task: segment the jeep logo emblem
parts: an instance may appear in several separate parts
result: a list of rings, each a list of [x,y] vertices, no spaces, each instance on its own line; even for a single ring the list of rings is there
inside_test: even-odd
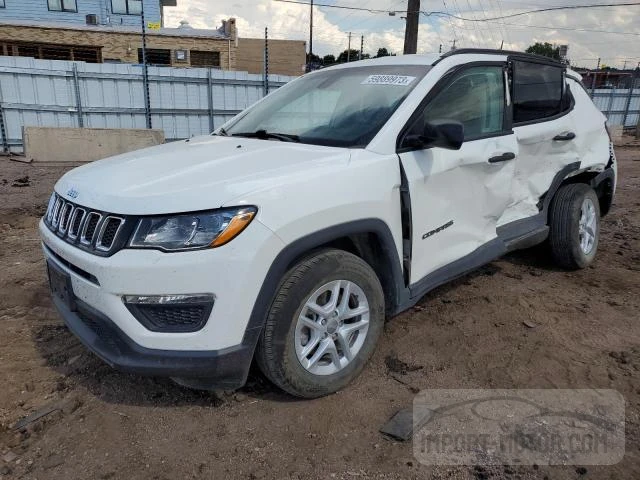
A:
[[[75,199],[78,197],[79,193],[78,191],[73,188],[70,188],[66,193],[67,196],[73,199]]]

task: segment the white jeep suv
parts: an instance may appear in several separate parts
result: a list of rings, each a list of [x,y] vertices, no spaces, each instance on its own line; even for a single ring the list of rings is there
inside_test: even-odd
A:
[[[143,374],[165,376],[192,388],[231,389],[244,385],[253,358],[271,381],[294,396],[315,397],[339,390],[358,375],[373,352],[385,319],[414,305],[427,291],[513,250],[546,242],[559,266],[582,269],[593,261],[598,245],[600,217],[610,209],[616,184],[616,161],[603,116],[592,103],[577,74],[550,59],[514,52],[483,50],[458,50],[445,55],[407,55],[350,63],[304,75],[264,98],[210,135],[129,153],[76,168],[60,178],[40,228],[54,302],[68,326],[89,349],[115,368]]]

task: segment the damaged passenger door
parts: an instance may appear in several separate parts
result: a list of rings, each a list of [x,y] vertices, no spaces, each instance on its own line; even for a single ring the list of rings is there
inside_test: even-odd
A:
[[[554,178],[565,166],[581,160],[577,145],[586,139],[577,139],[577,131],[574,117],[572,113],[575,102],[565,76],[565,67],[556,62],[519,57],[510,57],[510,73],[511,93],[513,101],[513,129],[518,143],[519,155],[514,163],[515,169],[513,185],[513,201],[499,222],[499,226],[507,225],[512,222],[535,216],[540,212],[539,198],[547,192]]]
[[[410,266],[409,284],[417,295],[436,277],[454,275],[457,268],[477,266],[502,253],[496,233],[496,223],[511,202],[511,184],[518,147],[510,125],[510,101],[506,87],[506,64],[501,62],[483,62],[463,65],[447,73],[431,91],[411,118],[399,139],[398,149],[404,176],[403,180],[410,196],[411,240],[405,239],[405,266]],[[464,126],[464,141],[459,151],[426,145],[422,147],[411,144],[410,140],[432,125],[443,121],[458,121]],[[439,270],[434,276],[425,277]]]

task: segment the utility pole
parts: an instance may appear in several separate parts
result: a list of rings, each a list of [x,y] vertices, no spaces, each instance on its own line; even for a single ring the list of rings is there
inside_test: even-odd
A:
[[[141,2],[141,15],[142,37],[142,51],[143,73],[143,85],[145,105],[145,109],[146,125],[148,129],[152,129],[152,123],[150,103],[149,78],[148,77],[148,68],[146,50],[146,26],[144,10],[144,2]]]
[[[311,0],[310,3],[310,23],[309,46],[309,54],[307,62],[307,71],[311,71],[311,66],[313,51],[313,7],[314,3],[313,0]]]
[[[592,83],[591,88],[591,96],[593,99],[594,94],[596,79],[597,71],[599,71],[600,66],[601,58],[598,58],[597,63],[596,69],[593,73]]]
[[[361,42],[359,56],[359,60],[362,60],[363,56],[363,49],[364,37],[365,36],[361,35]]]
[[[265,33],[264,56],[264,76],[263,83],[264,81],[263,92],[264,96],[269,95],[269,63],[268,40],[268,29],[269,28],[265,27]]]
[[[348,34],[348,40],[347,59],[347,63],[351,62],[350,61],[351,44],[351,40],[352,34],[350,31]]]
[[[420,10],[420,0],[408,0],[405,32],[404,49],[404,54],[413,54],[417,53],[418,30]]]

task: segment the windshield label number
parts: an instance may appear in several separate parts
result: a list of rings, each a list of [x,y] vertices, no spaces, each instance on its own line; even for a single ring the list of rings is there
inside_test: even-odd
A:
[[[416,77],[412,76],[394,75],[370,75],[360,84],[365,85],[385,85],[406,86],[412,83]]]

